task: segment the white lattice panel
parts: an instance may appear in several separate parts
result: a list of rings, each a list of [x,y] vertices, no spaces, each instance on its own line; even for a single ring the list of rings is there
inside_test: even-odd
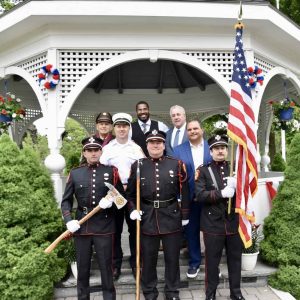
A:
[[[32,58],[19,63],[17,66],[25,70],[36,80],[37,84],[39,83],[38,76],[42,67],[43,66],[47,64],[47,54],[46,52]],[[46,101],[47,101],[47,95],[48,93],[46,89],[45,88],[41,88],[41,90],[44,96]]]
[[[271,69],[275,67],[276,66],[267,60],[259,57],[255,55],[254,60],[254,64],[260,68],[261,68],[264,74],[267,74]]]
[[[186,54],[190,56],[192,56],[204,62],[215,69],[217,71],[226,79],[229,81],[231,80],[232,72],[232,65],[234,56],[233,52],[227,51],[229,52],[220,52],[214,51],[204,52],[190,51],[188,52],[184,52],[184,54]]]
[[[103,51],[91,50],[87,51],[65,50],[61,50],[59,53],[59,63],[58,67],[60,71],[61,79],[59,86],[60,101],[63,103],[66,97],[78,80],[83,76],[90,70],[97,66],[102,62],[124,53],[124,51]]]

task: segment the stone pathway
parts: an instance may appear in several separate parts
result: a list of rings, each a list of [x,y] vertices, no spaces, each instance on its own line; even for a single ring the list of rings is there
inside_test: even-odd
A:
[[[256,287],[258,288],[252,287],[242,288],[242,293],[246,300],[286,300],[282,298],[280,298],[267,286],[264,287]],[[184,290],[184,289],[180,291],[180,300],[200,300],[205,299],[205,295],[203,289],[195,290]],[[229,300],[229,289],[217,289],[217,295],[216,300]],[[135,294],[133,293],[131,294],[117,294],[117,300],[135,300]],[[100,292],[96,292],[91,294],[90,300],[104,300]],[[77,297],[67,297],[65,298],[53,298],[56,300],[77,300]],[[158,300],[164,300],[163,294],[160,292]],[[144,300],[143,294],[141,295],[140,300]]]

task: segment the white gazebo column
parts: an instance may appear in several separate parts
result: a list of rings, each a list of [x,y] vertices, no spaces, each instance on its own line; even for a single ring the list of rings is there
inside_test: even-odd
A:
[[[50,170],[53,183],[54,183],[55,195],[57,202],[60,205],[63,193],[62,180],[61,176],[62,172],[65,167],[65,161],[64,157],[60,153],[60,149],[62,145],[61,135],[65,129],[64,127],[59,127],[59,99],[58,88],[52,90],[48,90],[47,112],[47,116],[45,116],[47,127],[47,131],[48,145],[50,153],[45,160],[45,166]],[[52,49],[48,51],[48,63],[56,66],[56,49]]]
[[[265,172],[268,172],[269,170],[269,165],[271,160],[269,154],[269,143],[267,140],[265,146],[265,151],[263,156],[262,159],[262,167]]]

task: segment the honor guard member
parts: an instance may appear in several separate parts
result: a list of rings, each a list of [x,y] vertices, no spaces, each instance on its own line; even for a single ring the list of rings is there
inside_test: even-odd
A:
[[[120,177],[125,191],[126,189],[131,166],[136,160],[145,156],[141,148],[129,138],[129,134],[132,118],[128,113],[118,113],[113,115],[112,119],[116,138],[103,148],[103,153],[100,159],[100,162],[106,165],[115,166],[118,168]],[[130,266],[131,266],[134,277],[136,273],[136,224],[129,217],[129,212],[127,206],[124,206],[123,208],[117,211],[116,220],[116,229],[114,261],[114,279],[117,280],[121,273],[121,268],[123,256],[123,253],[121,245],[121,237],[123,229],[124,218],[125,218],[128,226],[129,236],[129,243],[131,255],[130,256]]]
[[[114,197],[109,193],[107,188],[104,183],[107,182],[114,185],[120,193],[124,193],[123,187],[119,178],[118,170],[114,167],[106,166],[100,164],[99,159],[102,153],[101,142],[98,138],[89,137],[82,140],[83,147],[82,152],[87,161],[86,164],[71,170],[67,182],[61,205],[62,214],[68,230],[74,234],[78,274],[77,283],[77,289],[78,299],[82,300],[86,300],[90,299],[89,283],[90,273],[91,259],[94,247],[100,270],[103,295],[103,299],[108,300],[113,300],[117,298],[113,281],[112,259],[114,232],[115,234],[115,213],[116,209],[112,208]],[[87,221],[80,226],[78,221],[98,205],[103,209],[93,216]],[[73,206],[73,196],[75,196],[78,203],[75,219],[72,219],[71,211]]]
[[[100,112],[96,118],[96,126],[97,132],[94,136],[94,137],[98,137],[101,141],[101,144],[102,148],[108,144],[114,137],[112,134],[112,130],[113,128],[112,123],[113,125],[111,113],[107,112]]]
[[[165,262],[165,285],[164,292],[167,300],[173,299],[178,300],[179,298],[180,275],[179,264],[179,259],[182,235],[182,227],[188,223],[188,207],[189,203],[188,186],[184,164],[179,160],[164,156],[165,142],[165,133],[160,131],[153,130],[147,134],[146,140],[149,157],[141,159],[133,164],[130,177],[128,183],[127,198],[131,212],[130,216],[132,220],[141,219],[141,239],[142,267],[141,282],[144,296],[146,300],[154,300],[158,298],[157,281],[157,272],[156,267],[160,243],[162,240]],[[142,213],[136,210],[136,178],[137,164],[139,164],[140,172],[140,204]],[[181,201],[179,204],[178,197],[179,196]]]
[[[228,153],[228,137],[218,135],[211,137],[208,141],[211,155],[213,159],[211,163],[198,169],[198,174],[195,185],[196,200],[204,204],[201,211],[200,226],[203,233],[205,248],[206,295],[206,300],[216,300],[216,291],[219,281],[219,271],[218,269],[224,246],[226,250],[230,290],[230,299],[235,300],[244,300],[240,289],[242,241],[238,232],[239,222],[239,217],[235,210],[235,197],[236,179],[229,176],[229,165],[226,160]],[[231,210],[228,215],[228,208],[229,198],[232,198]]]

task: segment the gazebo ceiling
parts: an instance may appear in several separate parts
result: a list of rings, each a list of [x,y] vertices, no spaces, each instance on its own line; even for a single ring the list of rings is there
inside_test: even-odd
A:
[[[182,63],[166,60],[160,60],[156,63],[152,63],[146,59],[127,63],[112,68],[101,74],[88,85],[88,87],[93,89],[97,94],[106,89],[113,90],[117,90],[119,94],[122,94],[124,89],[152,89],[156,90],[158,94],[162,94],[165,89],[176,89],[181,93],[185,93],[186,88],[197,87],[202,91],[205,91],[207,84],[214,84],[214,80],[201,71]]]

